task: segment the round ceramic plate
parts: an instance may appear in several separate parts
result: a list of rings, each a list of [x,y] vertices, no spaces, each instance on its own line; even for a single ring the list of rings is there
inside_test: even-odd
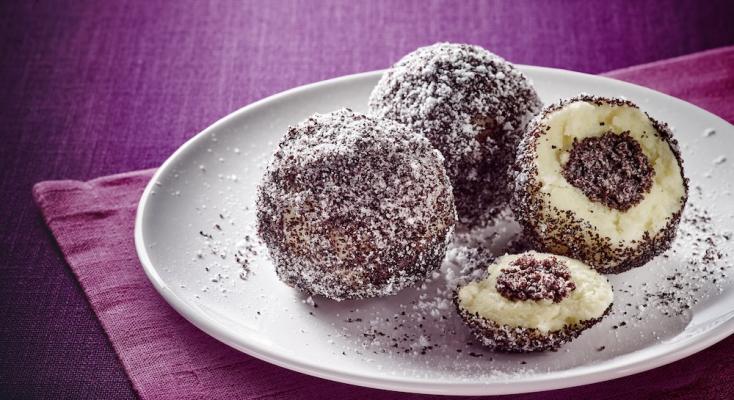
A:
[[[713,344],[734,332],[734,289],[728,274],[732,266],[732,228],[734,224],[734,201],[731,190],[734,155],[734,127],[714,115],[682,101],[645,88],[602,77],[538,67],[522,67],[546,103],[582,92],[628,98],[659,120],[670,122],[680,142],[692,191],[677,238],[671,250],[641,268],[609,277],[616,291],[613,314],[556,353],[520,355],[495,354],[476,345],[454,311],[449,299],[462,268],[462,256],[473,246],[486,246],[499,253],[518,230],[511,219],[454,243],[441,270],[419,288],[407,289],[395,296],[370,300],[335,302],[319,297],[311,298],[281,283],[254,229],[256,188],[266,165],[287,128],[316,112],[325,113],[343,107],[365,112],[368,95],[382,73],[378,71],[343,77],[290,90],[243,108],[222,119],[184,144],[163,164],[145,190],[138,209],[135,238],[141,265],[157,290],[184,317],[211,336],[250,355],[296,371],[351,384],[409,392],[469,395],[515,393],[563,388],[617,378],[673,362]]]

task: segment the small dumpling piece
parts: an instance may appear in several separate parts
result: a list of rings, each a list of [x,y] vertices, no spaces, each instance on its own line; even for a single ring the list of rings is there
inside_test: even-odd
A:
[[[613,301],[612,287],[605,277],[580,261],[552,254],[530,251],[520,254],[502,256],[489,265],[485,277],[479,280],[473,281],[458,289],[455,298],[455,303],[461,317],[482,344],[495,351],[518,352],[554,351],[603,319],[611,309]]]

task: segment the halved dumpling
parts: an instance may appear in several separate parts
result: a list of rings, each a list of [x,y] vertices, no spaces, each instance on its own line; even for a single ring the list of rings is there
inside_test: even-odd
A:
[[[583,331],[600,321],[611,309],[613,298],[612,288],[607,279],[582,262],[562,256],[530,251],[522,254],[502,256],[488,267],[486,277],[463,286],[457,291],[455,302],[459,313],[481,343],[495,351],[516,352],[555,351],[563,344],[574,339]]]
[[[677,143],[667,125],[656,121],[628,100],[581,95],[547,107],[530,125],[520,145],[515,168],[517,172],[512,208],[528,239],[538,249],[579,259],[605,273],[617,273],[642,265],[670,247],[686,202],[688,188]]]

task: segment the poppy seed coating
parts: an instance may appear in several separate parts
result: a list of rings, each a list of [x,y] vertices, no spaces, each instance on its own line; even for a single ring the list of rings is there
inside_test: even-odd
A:
[[[307,292],[338,300],[385,296],[420,282],[440,265],[453,232],[456,216],[451,188],[440,153],[423,137],[392,121],[369,117],[345,109],[328,114],[318,114],[289,129],[279,146],[258,190],[257,210],[258,232],[270,251],[279,278],[286,283]]]
[[[387,71],[374,89],[369,100],[370,113],[375,116],[388,118],[406,125],[427,138],[443,154],[448,175],[452,182],[460,222],[469,226],[481,225],[486,222],[507,204],[511,191],[508,171],[514,160],[518,143],[528,122],[540,109],[542,104],[529,80],[509,62],[478,46],[462,44],[439,43],[420,48],[405,56]]]

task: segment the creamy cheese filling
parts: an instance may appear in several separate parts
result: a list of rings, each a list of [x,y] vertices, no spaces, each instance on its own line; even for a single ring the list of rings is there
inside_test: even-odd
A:
[[[659,137],[649,118],[637,108],[627,106],[601,105],[580,101],[568,105],[546,117],[545,125],[550,128],[540,137],[536,154],[536,163],[542,192],[547,193],[545,206],[548,212],[554,208],[562,211],[572,211],[576,217],[595,227],[598,234],[608,237],[619,245],[629,245],[633,241],[640,241],[647,230],[651,237],[665,227],[668,218],[680,210],[683,205],[682,200],[685,194],[685,187],[679,164],[667,142]],[[598,137],[607,132],[619,134],[626,131],[638,142],[654,171],[652,187],[640,202],[625,211],[610,208],[601,203],[592,201],[579,189],[571,184],[563,177],[562,170],[573,147],[574,139],[578,141],[590,137]]]
[[[499,258],[488,267],[488,276],[481,280],[472,282],[461,288],[458,294],[460,307],[473,314],[477,313],[482,317],[502,325],[537,329],[544,333],[559,330],[566,326],[573,326],[583,321],[601,317],[614,300],[611,286],[607,279],[580,261],[561,256],[534,252],[525,253],[537,258],[555,257],[570,269],[571,280],[575,285],[575,289],[569,293],[558,303],[550,299],[517,301],[510,300],[502,296],[495,288],[501,269],[509,267],[511,263],[523,255],[506,255]]]

